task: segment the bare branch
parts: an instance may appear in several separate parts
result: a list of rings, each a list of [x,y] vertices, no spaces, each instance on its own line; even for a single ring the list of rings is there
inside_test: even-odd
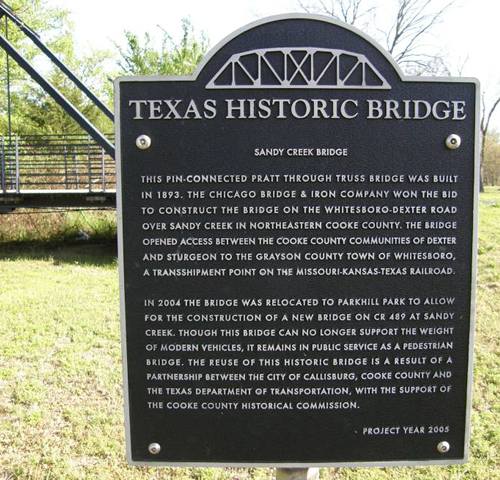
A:
[[[318,0],[319,5],[317,5],[313,2],[314,3],[306,3],[302,0],[298,0],[298,4],[301,9],[308,13],[319,13],[334,17],[334,18],[338,18],[335,12],[334,4],[333,0],[330,3],[329,7],[324,0]]]
[[[298,6],[304,11],[308,13],[313,13],[314,11],[314,9],[309,5],[305,4],[302,0],[298,0]]]
[[[453,1],[445,5],[441,10],[429,15],[424,15],[423,11],[430,2],[430,0],[413,16],[413,18],[409,20],[414,26],[407,28],[407,32],[413,32],[406,45],[399,55],[400,58],[404,58],[407,53],[412,50],[419,39],[421,37],[435,26],[442,17],[445,12],[453,3]]]
[[[463,76],[463,72],[467,63],[468,63],[469,59],[469,54],[466,55],[466,56],[457,68],[457,72],[458,76]]]
[[[362,8],[366,2],[363,0],[331,0],[327,2],[326,0],[316,0],[316,2],[306,3],[302,0],[298,0],[298,4],[300,8],[309,13],[319,13],[327,15],[340,20],[351,25],[355,25],[360,19],[373,11],[373,8]]]
[[[362,14],[360,10],[363,0],[340,0],[341,19],[347,23],[354,25]]]
[[[331,16],[337,17],[335,13],[334,2],[332,1],[330,1],[330,7],[329,9],[324,0],[320,0],[320,2],[322,9],[323,12]]]
[[[398,0],[398,6],[394,20],[385,37],[385,42],[388,50],[398,63],[403,64],[412,62],[403,62],[415,55],[420,56],[418,52],[423,49],[421,42],[424,37],[431,32],[434,27],[441,21],[445,13],[455,2],[455,0],[450,1],[436,11],[430,11],[430,7],[435,3],[434,0]],[[427,68],[433,65],[429,65],[425,70],[434,72],[436,68]],[[443,71],[450,72],[447,68]],[[441,62],[441,68],[445,63]],[[437,56],[433,55],[434,61]],[[423,66],[420,62],[419,66]],[[433,62],[435,67],[436,62]]]
[[[480,129],[482,134],[485,136],[487,135],[489,128],[490,121],[494,112],[500,103],[500,96],[496,99],[487,113],[486,114],[486,109],[484,97],[483,93],[482,101],[483,111],[483,116],[482,114]]]
[[[423,41],[443,18],[445,14],[457,0],[454,0],[428,0],[396,0],[396,6],[392,19],[383,32],[377,25],[370,25],[373,31],[378,32],[377,38],[381,38],[390,54],[394,57],[395,61],[404,67],[405,71],[419,74],[424,73],[443,73],[449,75],[450,71],[437,53],[427,56],[423,54],[429,53],[429,47],[424,45]],[[352,25],[359,24],[362,18],[375,11],[375,7],[369,7],[369,0],[310,0],[307,4],[305,0],[298,0],[299,6],[306,11],[326,14]]]
[[[481,101],[482,113],[480,124],[480,130],[483,136],[485,133],[485,113],[486,109],[484,91],[481,97]]]

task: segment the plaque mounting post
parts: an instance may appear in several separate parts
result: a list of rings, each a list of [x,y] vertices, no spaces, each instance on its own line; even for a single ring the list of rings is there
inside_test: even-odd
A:
[[[276,468],[276,480],[319,480],[319,468]]]

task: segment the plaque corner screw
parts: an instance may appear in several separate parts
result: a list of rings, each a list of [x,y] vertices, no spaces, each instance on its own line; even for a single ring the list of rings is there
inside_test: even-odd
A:
[[[459,135],[455,134],[451,134],[446,138],[445,143],[447,148],[452,150],[457,149],[460,147],[461,143],[461,138]]]
[[[148,450],[151,454],[156,455],[160,453],[161,449],[161,447],[159,443],[153,442],[155,443],[150,443],[148,446]]]
[[[152,142],[150,137],[147,135],[143,134],[139,136],[138,136],[136,140],[136,145],[138,149],[144,150],[148,149],[151,145]]]
[[[449,443],[446,441],[442,441],[437,444],[437,451],[442,454],[449,452],[450,448],[451,448]]]

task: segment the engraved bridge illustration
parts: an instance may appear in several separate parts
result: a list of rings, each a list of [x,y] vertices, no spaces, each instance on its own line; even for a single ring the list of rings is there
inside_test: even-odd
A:
[[[307,47],[293,47],[291,48],[274,48],[250,50],[232,55],[229,59],[207,84],[205,88],[214,89],[248,89],[271,88],[290,89],[311,88],[334,89],[390,89],[391,87],[374,65],[362,54],[342,50]]]

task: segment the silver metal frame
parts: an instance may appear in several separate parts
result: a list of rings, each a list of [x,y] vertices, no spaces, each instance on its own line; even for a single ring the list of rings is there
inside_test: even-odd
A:
[[[267,17],[248,24],[230,34],[209,51],[192,76],[125,76],[117,78],[114,82],[115,92],[115,125],[117,200],[118,244],[120,298],[120,310],[122,349],[127,460],[130,465],[141,466],[208,467],[268,467],[291,468],[327,467],[388,467],[462,464],[467,462],[469,454],[471,409],[472,400],[473,354],[474,340],[477,268],[477,245],[480,153],[479,144],[480,94],[478,79],[471,77],[431,77],[405,76],[394,60],[378,43],[356,28],[322,15],[292,13]],[[131,455],[128,377],[128,370],[126,341],[125,294],[122,211],[120,101],[120,86],[121,82],[195,81],[202,70],[215,54],[227,43],[244,32],[263,24],[288,19],[305,19],[325,22],[351,31],[364,39],[377,48],[394,68],[402,81],[420,82],[465,83],[472,83],[476,85],[476,98],[474,144],[474,167],[473,228],[471,284],[471,311],[469,341],[469,356],[467,384],[466,415],[464,459],[454,459],[411,461],[312,463],[285,463],[274,462],[264,463],[198,462],[144,462],[133,461]]]
[[[277,48],[256,49],[235,54],[230,57],[206,85],[206,89],[302,89],[306,88],[329,89],[367,89],[386,90],[391,88],[387,81],[373,64],[362,54],[339,49],[325,49],[309,47],[285,47]],[[284,79],[279,75],[266,57],[267,53],[283,53]],[[342,80],[339,74],[339,64],[341,55],[356,57],[357,61]],[[318,52],[331,55],[330,59],[315,79],[313,73],[314,57]],[[257,59],[257,77],[253,79],[252,75],[240,61],[242,56],[256,55]],[[336,84],[332,85],[318,83],[325,74],[334,60],[337,60]],[[264,84],[260,78],[262,62],[266,64],[280,84]],[[362,65],[363,73],[362,85],[344,85],[359,65]],[[243,71],[252,84],[237,85],[234,78],[235,72],[234,67],[236,63]],[[232,79],[231,84],[216,84],[218,77],[231,65],[232,67]],[[381,85],[366,85],[366,64],[380,80]],[[296,67],[292,77],[287,78],[287,62],[289,58]],[[302,67],[308,59],[312,60],[309,74],[310,78],[307,77]],[[296,84],[290,83],[299,72],[306,84]],[[304,57],[299,62],[294,58],[293,52],[305,52]]]

